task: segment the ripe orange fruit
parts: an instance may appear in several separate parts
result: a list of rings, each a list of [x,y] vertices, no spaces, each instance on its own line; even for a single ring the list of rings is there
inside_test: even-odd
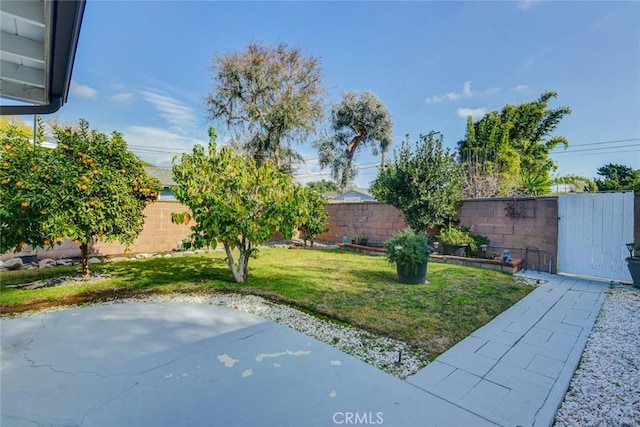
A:
[[[81,190],[86,191],[88,187],[86,186],[88,185],[82,184],[80,187]]]
[[[92,200],[91,200],[89,204],[90,204],[91,207],[95,206],[96,202]]]
[[[10,180],[6,178],[4,179],[2,179],[2,184],[6,185],[7,184],[11,181]]]
[[[123,168],[123,170],[122,168],[120,172],[123,174],[127,173],[126,172],[126,169]]]
[[[95,168],[92,172],[94,176],[99,174],[99,171],[96,169]]]
[[[56,243],[59,244],[62,242],[62,238],[60,237],[56,237],[55,240]]]
[[[10,166],[9,165],[9,163],[7,162],[3,162],[3,166],[6,167]]]
[[[9,150],[13,147],[9,144],[5,144],[4,147],[4,149],[8,151]]]
[[[17,187],[22,187],[23,185],[24,184],[20,181],[19,180],[16,184]]]
[[[81,242],[77,239],[74,239],[74,243],[77,244]]]
[[[105,231],[101,230],[97,233],[100,237],[101,236],[105,233],[103,232]]]
[[[48,246],[50,244],[50,240],[48,239],[44,239],[43,243],[44,243],[45,246]]]
[[[82,176],[81,178],[83,181],[88,183],[89,181],[90,183],[90,179],[86,176]]]
[[[78,152],[78,156],[81,157],[83,157],[85,154],[81,152]]]
[[[24,208],[28,207],[29,203],[26,201],[22,201],[21,204],[22,207]]]

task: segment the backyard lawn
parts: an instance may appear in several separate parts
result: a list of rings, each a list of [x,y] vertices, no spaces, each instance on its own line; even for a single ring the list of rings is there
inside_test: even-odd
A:
[[[204,255],[124,261],[91,265],[92,272],[111,275],[103,280],[30,290],[13,289],[6,286],[52,277],[79,274],[80,266],[0,272],[0,311],[6,313],[53,305],[99,301],[149,292],[239,292],[259,295],[278,302],[283,302],[308,312],[346,323],[389,337],[401,340],[423,350],[430,359],[446,350],[529,293],[533,288],[506,274],[461,266],[430,263],[428,269],[428,285],[402,285],[396,282],[395,267],[388,264],[384,258],[336,250],[294,250],[274,248],[262,250],[258,259],[251,260],[248,284],[235,284],[221,251]]]

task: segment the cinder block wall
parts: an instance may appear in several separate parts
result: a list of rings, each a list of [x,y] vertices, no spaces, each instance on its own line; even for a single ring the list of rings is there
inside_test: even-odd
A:
[[[403,213],[392,206],[379,202],[346,202],[344,203],[330,203],[325,206],[330,216],[329,231],[318,236],[317,240],[337,243],[341,243],[344,235],[350,240],[361,234],[367,237],[370,243],[383,243],[395,232],[406,227]]]
[[[552,271],[556,272],[557,263],[558,205],[557,197],[542,197],[540,198],[521,198],[517,199],[507,198],[467,199],[463,201],[458,213],[460,224],[464,226],[471,226],[474,232],[489,238],[491,246],[511,248],[523,248],[530,246],[549,251],[553,255]]]
[[[53,249],[39,249],[37,252],[37,259],[39,260],[47,258],[58,259],[79,257],[81,256],[80,245],[70,240],[63,240],[60,245],[55,245]],[[26,246],[24,250],[16,253],[8,252],[0,255],[0,260],[5,261],[12,258],[22,256],[27,256],[31,254],[31,250],[29,246]]]
[[[171,222],[171,212],[186,212],[188,208],[176,201],[159,201],[146,207],[144,213],[146,217],[144,228],[130,249],[131,253],[156,252],[162,252],[177,249],[179,242],[190,234],[189,225],[176,225]],[[40,249],[37,253],[37,259],[51,258],[56,259],[77,257],[81,256],[79,244],[76,244],[69,240],[64,240],[61,245],[57,245],[52,249]],[[124,254],[126,247],[119,243],[99,242],[92,247],[92,255],[100,256]],[[6,260],[11,258],[30,254],[30,247],[20,253],[6,253],[0,256],[0,260]]]
[[[178,248],[178,243],[190,234],[190,225],[176,225],[171,222],[171,212],[179,213],[188,211],[188,208],[176,201],[159,201],[148,206],[144,212],[146,216],[144,228],[134,243],[130,248],[131,253],[159,252],[170,251]],[[93,253],[101,256],[123,254],[126,247],[119,243],[112,243],[98,242],[93,248]]]

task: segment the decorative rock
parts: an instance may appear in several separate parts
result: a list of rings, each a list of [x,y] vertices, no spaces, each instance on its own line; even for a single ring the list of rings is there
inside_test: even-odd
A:
[[[202,249],[199,249],[194,251],[196,255],[197,254],[202,254],[206,253],[206,251]]]
[[[9,271],[7,268],[1,267],[0,268],[0,272]]]
[[[169,253],[162,256],[165,258],[171,258],[173,255]]]
[[[2,268],[4,264],[4,262],[0,260],[0,268]]]
[[[95,264],[103,262],[98,258],[94,257],[91,258],[89,258],[88,261],[89,264]]]
[[[69,266],[73,265],[73,260],[69,259],[58,259],[57,261],[56,259],[56,264],[59,265],[65,266]]]
[[[57,263],[54,259],[46,258],[48,259],[43,259],[38,262],[38,267],[41,268],[49,268],[54,267],[58,264]]]
[[[185,255],[193,255],[197,252],[188,250],[187,251],[183,251],[182,254]]]
[[[135,255],[135,258],[139,259],[143,259],[150,258],[154,255],[147,253],[140,253]]]
[[[3,267],[9,270],[15,270],[19,269],[23,266],[23,262],[22,259],[18,258],[13,258],[4,262]]]

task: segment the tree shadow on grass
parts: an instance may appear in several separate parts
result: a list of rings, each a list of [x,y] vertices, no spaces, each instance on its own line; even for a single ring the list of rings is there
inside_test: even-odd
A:
[[[191,256],[189,257],[158,258],[136,261],[123,261],[105,264],[95,268],[94,270],[114,275],[118,279],[131,283],[133,288],[142,289],[172,285],[189,284],[204,284],[210,282],[218,282],[224,287],[229,287],[235,285],[231,273],[225,260],[203,256]]]

